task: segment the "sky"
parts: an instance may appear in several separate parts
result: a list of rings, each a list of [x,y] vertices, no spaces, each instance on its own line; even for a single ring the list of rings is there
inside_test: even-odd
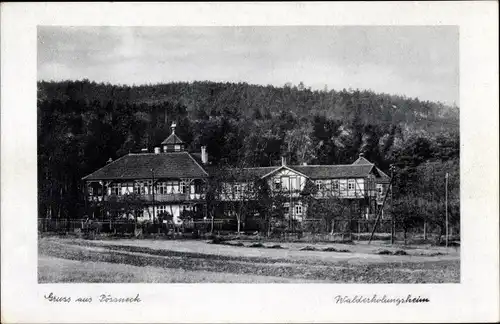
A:
[[[246,82],[252,84],[282,86],[286,83],[298,84],[302,82],[313,89],[363,89],[459,105],[459,39],[458,28],[453,26],[340,26],[216,27],[92,27],[38,26],[38,80],[88,80],[130,85],[164,83],[175,81],[199,81]]]

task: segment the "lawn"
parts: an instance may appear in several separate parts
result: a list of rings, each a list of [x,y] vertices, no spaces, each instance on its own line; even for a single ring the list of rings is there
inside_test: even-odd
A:
[[[305,244],[281,244],[281,248],[269,248],[272,244],[265,244],[261,247],[249,247],[248,241],[243,246],[212,244],[199,240],[92,240],[46,237],[39,239],[39,282],[118,282],[165,283],[184,282],[188,283],[201,282],[227,282],[250,283],[277,282],[383,283],[451,283],[460,281],[460,268],[459,251],[451,249],[420,247],[405,250],[406,255],[392,255],[397,251],[401,251],[400,247],[361,244],[347,245],[334,244],[305,246]],[[379,254],[383,250],[390,251],[390,255]]]

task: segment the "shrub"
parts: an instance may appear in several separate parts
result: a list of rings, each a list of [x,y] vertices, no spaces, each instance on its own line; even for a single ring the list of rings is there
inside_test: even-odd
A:
[[[211,242],[213,244],[224,244],[226,240],[225,239],[218,236],[217,236],[213,238]]]
[[[343,249],[337,249],[332,247],[329,247],[325,248],[321,251],[330,252],[342,252],[342,253],[346,252],[350,252],[349,250]]]
[[[402,250],[398,250],[394,252],[393,255],[408,255],[408,253],[406,251]]]
[[[382,250],[377,253],[377,254],[382,255],[392,255],[392,252],[388,250]]]
[[[269,246],[266,248],[277,249],[283,249],[283,247],[281,245],[277,244],[275,245]]]
[[[310,246],[306,246],[300,249],[302,251],[314,251],[318,250],[314,247]]]
[[[254,243],[250,245],[249,246],[249,247],[260,248],[261,248],[265,246],[263,244],[258,242],[259,243]]]

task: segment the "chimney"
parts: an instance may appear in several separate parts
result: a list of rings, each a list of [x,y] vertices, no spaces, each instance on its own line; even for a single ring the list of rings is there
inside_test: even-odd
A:
[[[172,134],[175,134],[176,123],[174,122],[172,122],[171,126]]]
[[[284,156],[283,155],[281,159],[282,163],[282,166],[285,166],[286,164],[286,157]]]
[[[362,152],[360,152],[359,155],[360,159],[362,157],[364,157],[364,153]]]
[[[203,164],[207,164],[208,162],[208,155],[206,150],[206,146],[201,146],[201,159]]]
[[[157,154],[161,153],[160,152],[160,147],[155,147],[154,149],[154,153]]]
[[[307,166],[307,162],[303,162],[302,164],[303,166]]]
[[[113,160],[111,157],[107,160],[106,164],[107,163],[108,164],[114,161]]]

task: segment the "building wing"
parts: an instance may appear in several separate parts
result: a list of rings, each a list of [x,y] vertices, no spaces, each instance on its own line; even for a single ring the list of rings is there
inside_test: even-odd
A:
[[[312,179],[323,179],[346,178],[365,178],[371,173],[374,166],[373,164],[361,164],[357,165],[314,165],[288,166],[297,171],[306,175]]]
[[[101,180],[124,179],[139,179],[164,178],[204,178],[208,177],[208,173],[204,169],[188,152],[173,152],[171,153],[165,153],[157,154],[153,153],[131,154],[126,155],[110,163],[89,175],[83,178],[83,180]]]

